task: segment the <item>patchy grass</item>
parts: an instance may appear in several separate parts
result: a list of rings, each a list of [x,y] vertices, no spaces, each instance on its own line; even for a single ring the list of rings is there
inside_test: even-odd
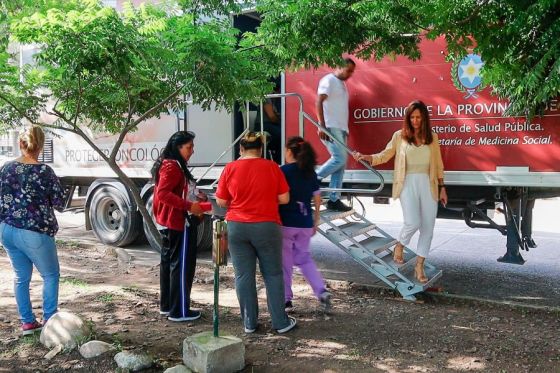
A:
[[[89,320],[85,320],[84,323],[86,325],[88,332],[82,337],[77,339],[76,343],[77,342],[78,346],[80,346],[88,342],[97,338],[97,335],[95,329],[95,324],[90,318]]]
[[[120,352],[121,350],[122,352],[124,341],[120,334],[119,333],[115,333],[111,335],[112,341],[113,346]]]
[[[114,302],[116,297],[115,294],[111,293],[105,293],[100,295],[96,298],[96,302],[97,301],[105,303],[110,303]]]
[[[122,289],[124,292],[131,293],[137,295],[142,294],[142,290],[137,286],[135,285],[129,285],[131,286],[122,287]]]
[[[60,279],[60,284],[65,285],[71,286],[75,287],[86,288],[90,285],[89,284],[83,280],[77,278],[69,277],[64,277]]]
[[[71,249],[77,249],[81,248],[80,244],[78,241],[70,240],[57,239],[55,242],[56,242],[56,245],[65,246]]]
[[[33,346],[31,347],[38,346],[40,343],[40,334],[41,333],[37,332],[30,335],[22,336],[24,337],[20,338],[18,342],[23,345]]]

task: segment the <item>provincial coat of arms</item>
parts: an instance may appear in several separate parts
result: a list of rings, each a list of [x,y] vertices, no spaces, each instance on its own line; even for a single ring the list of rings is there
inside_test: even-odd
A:
[[[452,70],[451,72],[453,83],[458,90],[462,92],[466,92],[465,99],[478,97],[477,93],[484,87],[480,73],[481,70],[484,64],[480,55],[471,53],[461,59],[456,59],[452,66]]]

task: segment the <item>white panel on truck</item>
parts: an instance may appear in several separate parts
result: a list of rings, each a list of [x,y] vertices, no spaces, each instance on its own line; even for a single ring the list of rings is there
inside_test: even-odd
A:
[[[196,133],[195,146],[195,152],[189,162],[191,165],[212,163],[219,157],[221,153],[229,147],[233,141],[232,114],[224,110],[213,110],[203,111],[201,107],[192,105],[187,108],[187,129]],[[228,152],[218,163],[226,163],[232,161],[232,153]]]

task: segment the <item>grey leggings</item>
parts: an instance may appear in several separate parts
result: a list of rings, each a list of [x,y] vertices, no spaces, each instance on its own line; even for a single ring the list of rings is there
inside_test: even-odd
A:
[[[258,321],[258,307],[256,285],[256,262],[258,258],[260,270],[265,282],[268,308],[272,321],[273,329],[281,329],[290,325],[284,306],[284,291],[282,261],[282,237],[280,225],[270,222],[252,223],[229,222],[228,224],[229,247],[235,272],[235,283],[237,296],[240,306],[242,319],[245,327],[251,329],[256,328]]]

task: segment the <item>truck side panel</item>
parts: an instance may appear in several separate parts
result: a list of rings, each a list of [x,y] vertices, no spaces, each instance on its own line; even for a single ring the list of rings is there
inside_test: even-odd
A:
[[[365,153],[374,153],[383,149],[394,131],[401,129],[405,107],[415,99],[422,99],[431,109],[432,128],[439,135],[445,167],[447,172],[446,179],[458,185],[505,185],[506,180],[514,180],[517,185],[533,185],[539,177],[539,186],[557,186],[560,180],[560,100],[553,100],[544,116],[535,118],[531,123],[526,123],[522,118],[502,117],[508,104],[491,95],[491,89],[482,87],[480,73],[481,63],[479,55],[469,55],[455,62],[446,62],[445,40],[439,39],[435,41],[423,40],[421,44],[422,58],[415,62],[402,57],[392,60],[386,58],[378,62],[356,60],[357,66],[355,74],[347,83],[350,95],[350,147]],[[286,91],[303,94],[306,112],[315,114],[316,88],[320,78],[331,71],[328,67],[315,70],[300,71],[286,75]],[[310,125],[306,125],[307,137],[313,142],[320,156],[320,162],[324,161],[328,155],[314,134],[316,130]],[[297,110],[288,110],[286,116],[289,136],[297,133]],[[349,170],[361,170],[360,165],[350,160]],[[350,171],[348,177],[359,180],[363,174]],[[381,166],[381,170],[391,170],[393,165],[389,163]]]

